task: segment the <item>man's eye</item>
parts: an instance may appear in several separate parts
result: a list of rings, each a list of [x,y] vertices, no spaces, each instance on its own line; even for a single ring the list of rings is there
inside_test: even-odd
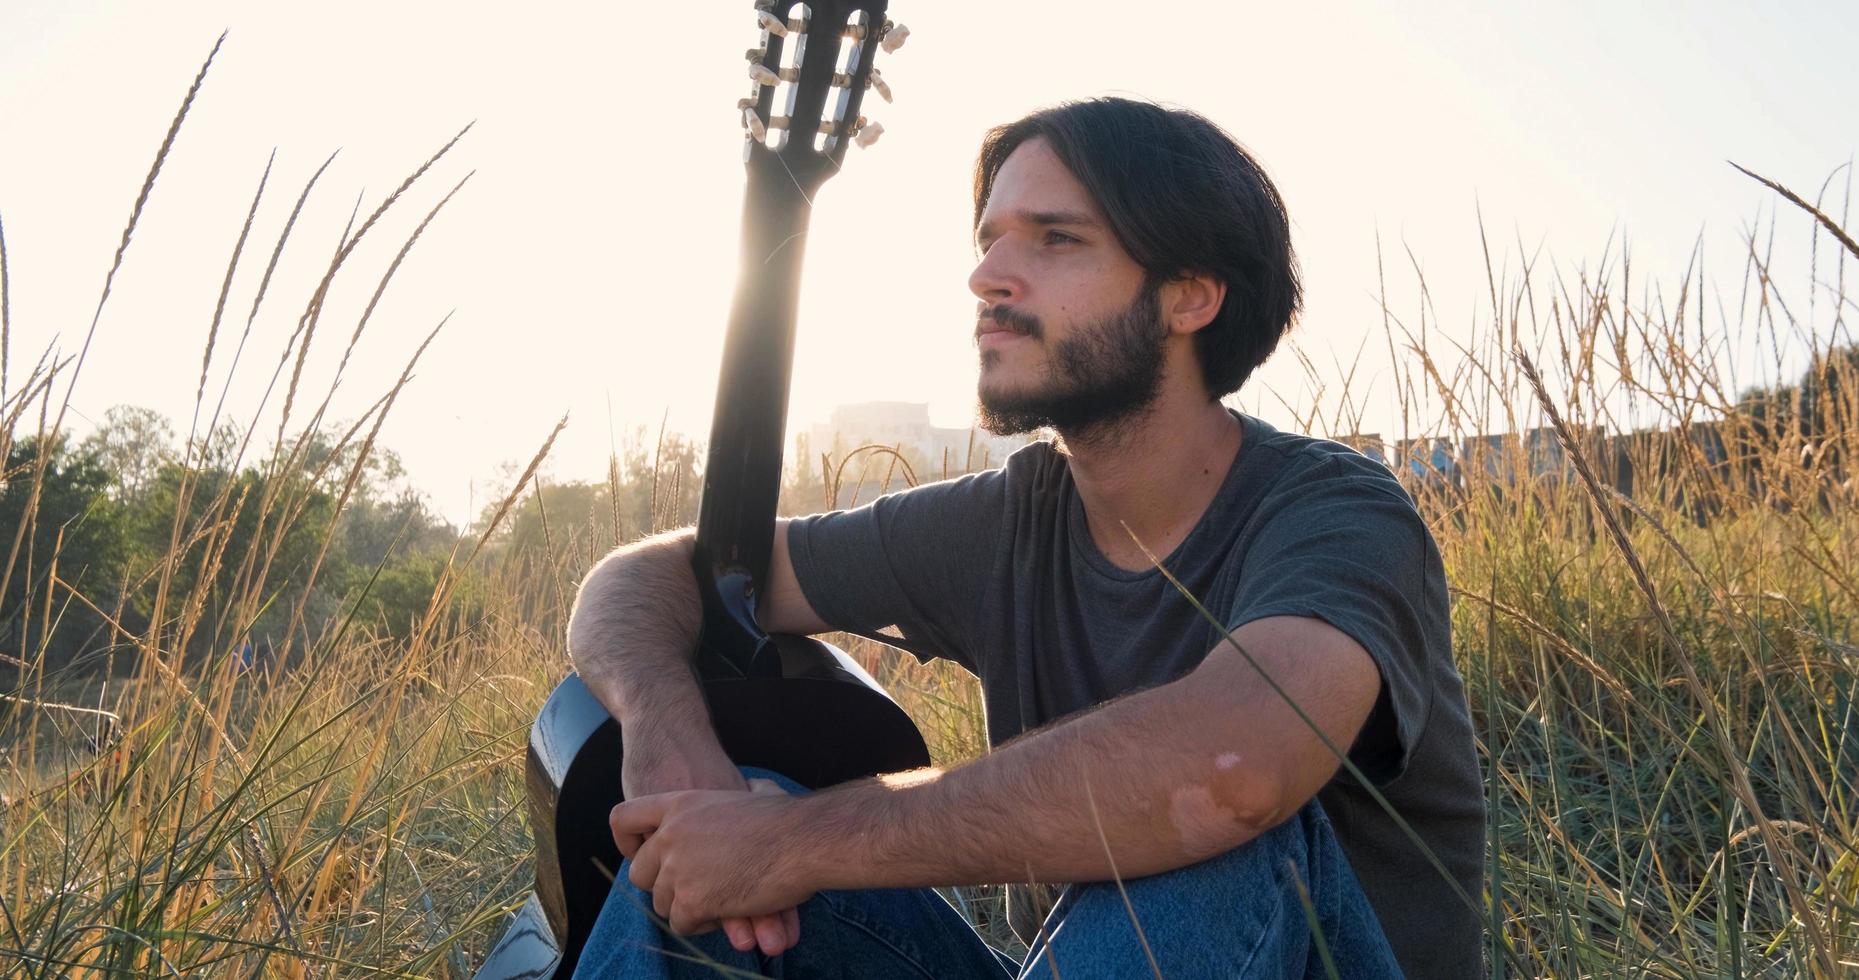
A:
[[[1047,244],[1060,244],[1075,243],[1080,240],[1065,233],[1057,231],[1050,231],[1046,233],[1045,239]]]

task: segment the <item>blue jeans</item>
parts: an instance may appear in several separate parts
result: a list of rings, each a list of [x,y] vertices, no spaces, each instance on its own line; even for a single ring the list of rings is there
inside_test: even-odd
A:
[[[1288,821],[1230,852],[1170,872],[1124,881],[1081,884],[1066,887],[1023,965],[986,945],[948,901],[928,889],[879,889],[819,893],[799,907],[801,942],[775,958],[735,950],[720,930],[689,938],[672,935],[652,913],[651,897],[630,884],[624,864],[578,964],[575,977],[675,980],[745,975],[784,978],[969,978],[993,980],[1090,980],[1160,976],[1176,980],[1205,978],[1322,977],[1330,974],[1322,955],[1326,951],[1339,977],[1352,978],[1400,977],[1392,952],[1319,804],[1314,799]],[[790,792],[806,791],[780,775],[744,768],[744,775],[774,779]],[[1324,941],[1314,942],[1312,918]]]

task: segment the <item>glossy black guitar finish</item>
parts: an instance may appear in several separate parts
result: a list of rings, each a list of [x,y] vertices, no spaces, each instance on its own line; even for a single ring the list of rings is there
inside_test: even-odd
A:
[[[790,7],[782,30],[766,32],[752,59],[787,85],[760,84],[741,107],[753,113],[745,160],[747,175],[739,278],[728,329],[699,516],[694,566],[705,610],[697,667],[714,726],[725,751],[735,763],[776,770],[811,788],[929,764],[927,749],[913,723],[868,674],[842,651],[811,638],[766,634],[755,621],[756,602],[772,550],[804,242],[815,194],[839,166],[861,120],[858,111],[885,22],[885,0],[819,0]],[[609,833],[606,814],[621,798],[621,735],[619,727],[577,676],[571,675],[553,692],[531,730],[526,771],[530,824],[536,836],[536,890],[478,971],[479,979],[570,977],[621,860]]]

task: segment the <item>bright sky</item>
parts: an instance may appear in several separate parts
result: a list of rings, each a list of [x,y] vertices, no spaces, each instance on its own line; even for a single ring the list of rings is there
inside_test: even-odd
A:
[[[359,194],[364,212],[467,121],[478,125],[337,280],[305,386],[320,395],[379,275],[421,214],[467,171],[477,172],[413,250],[362,339],[332,409],[351,419],[388,388],[423,335],[454,311],[382,433],[444,514],[464,520],[487,501],[501,463],[527,460],[560,414],[572,414],[547,471],[559,479],[599,477],[610,444],[638,425],[705,435],[734,260],[741,182],[735,105],[754,28],[748,0],[675,5],[330,2],[312,5],[9,0],[0,5],[0,210],[11,268],[12,380],[49,345],[75,354],[142,176],[194,71],[223,27],[231,33],[155,190],[78,385],[73,409],[94,420],[120,402],[156,407],[185,426],[226,261],[268,154],[278,153],[208,386],[217,392],[268,252],[306,178],[340,147],[300,222],[232,385],[232,417],[247,419]],[[804,429],[838,404],[873,399],[926,400],[938,424],[967,424],[974,385],[968,171],[981,132],[1041,104],[1089,94],[1130,93],[1191,106],[1230,129],[1261,159],[1287,197],[1309,290],[1298,342],[1320,361],[1369,341],[1365,372],[1386,361],[1375,291],[1377,230],[1389,252],[1393,304],[1413,307],[1412,275],[1395,275],[1403,243],[1423,262],[1448,330],[1468,326],[1484,284],[1477,209],[1500,245],[1518,238],[1568,264],[1593,263],[1613,234],[1631,242],[1637,270],[1676,281],[1700,231],[1732,283],[1741,232],[1773,198],[1723,162],[1730,158],[1810,194],[1859,147],[1853,98],[1859,91],[1859,5],[1842,3],[1266,4],[1164,0],[1146,4],[899,0],[892,15],[913,29],[908,46],[880,61],[898,102],[867,104],[887,134],[822,192],[813,227],[789,426]],[[1261,381],[1296,397],[1305,384],[1293,358],[1281,355],[1241,397],[1271,418]]]

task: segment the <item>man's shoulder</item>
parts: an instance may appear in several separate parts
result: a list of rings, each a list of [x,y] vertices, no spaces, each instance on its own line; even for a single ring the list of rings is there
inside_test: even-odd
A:
[[[908,487],[894,490],[874,500],[874,505],[907,501],[928,503],[943,498],[1002,500],[1053,491],[1068,478],[1065,456],[1046,441],[1035,441],[1016,449],[1005,457],[994,460],[987,467],[960,473],[948,473],[921,480]]]
[[[1028,492],[1055,492],[1069,481],[1069,456],[1048,440],[1041,439],[1029,443],[1010,454],[1003,463],[1000,472],[1009,487]]]
[[[1392,494],[1412,505],[1412,499],[1391,469],[1384,463],[1343,442],[1299,432],[1276,429],[1261,420],[1251,419],[1248,431],[1257,441],[1253,449],[1258,451],[1260,468],[1270,473],[1275,490],[1293,491],[1314,481],[1338,480]]]
[[[1047,440],[1037,440],[1020,447],[989,467],[920,484],[892,496],[920,493],[927,495],[946,492],[970,495],[986,494],[1010,500],[1056,496],[1070,488],[1069,457]]]

